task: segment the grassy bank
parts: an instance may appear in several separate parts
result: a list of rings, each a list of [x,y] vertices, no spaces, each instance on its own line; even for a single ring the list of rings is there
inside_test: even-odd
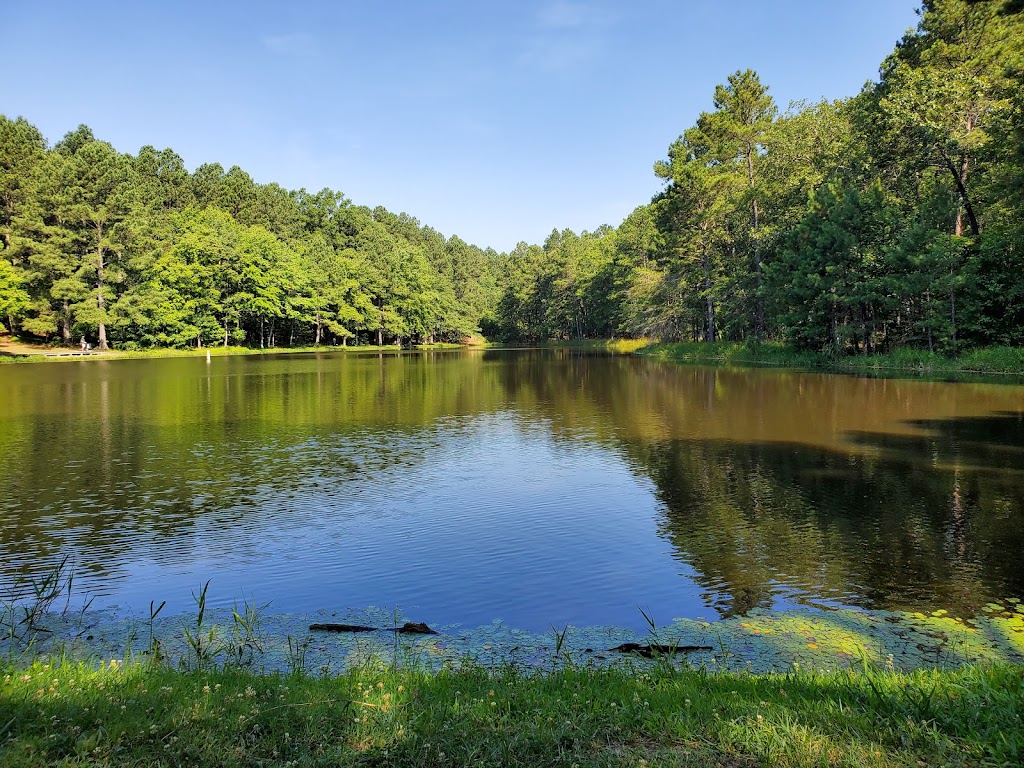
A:
[[[769,343],[756,345],[737,343],[677,343],[673,344],[655,344],[642,349],[639,354],[663,359],[706,364],[772,366],[824,370],[833,372],[885,376],[919,375],[941,377],[954,377],[960,375],[1009,375],[1024,376],[1024,348],[992,347],[969,351],[955,358],[915,349],[901,349],[885,355],[831,357],[823,354],[800,352],[784,345]]]
[[[99,664],[36,664],[26,668],[4,667],[0,688],[0,763],[8,767],[50,765],[205,765],[586,766],[1018,765],[1024,756],[1024,677],[1019,667],[999,666],[907,673],[884,671],[755,675],[676,670],[666,664],[610,669],[573,668],[528,677],[513,667],[487,669],[471,665],[434,673],[369,664],[329,679],[302,675],[258,675],[235,669],[178,671],[141,662]]]
[[[396,345],[385,345],[337,346],[319,345],[321,346],[257,348],[230,346],[226,347],[221,346],[205,348],[159,348],[140,350],[110,350],[101,352],[94,350],[84,355],[76,349],[38,347],[36,353],[22,352],[6,355],[0,349],[0,363],[33,362],[56,362],[183,357],[204,357],[209,353],[211,357],[243,355],[273,355],[303,353],[322,353],[331,352],[362,353],[379,351],[396,352],[402,349]],[[450,344],[434,344],[413,347],[416,349],[433,350],[444,349],[459,349],[462,345]]]

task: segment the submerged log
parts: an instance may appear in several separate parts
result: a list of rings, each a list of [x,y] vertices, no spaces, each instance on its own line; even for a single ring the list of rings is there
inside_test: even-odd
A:
[[[427,634],[429,635],[438,634],[438,632],[432,629],[424,623],[407,622],[400,627],[392,628],[392,631],[404,634]]]
[[[652,658],[656,655],[667,655],[715,650],[710,646],[658,644],[640,644],[632,642],[628,642],[607,650],[615,652],[634,654],[646,658]]]
[[[345,633],[352,633],[376,631],[379,628],[361,625],[353,625],[337,623],[316,623],[309,626],[309,630],[314,631],[321,631]]]

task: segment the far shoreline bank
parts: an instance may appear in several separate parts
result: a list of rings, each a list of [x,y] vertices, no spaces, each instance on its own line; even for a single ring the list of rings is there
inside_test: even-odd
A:
[[[772,343],[753,345],[736,342],[712,343],[655,343],[638,350],[636,355],[675,363],[729,367],[767,367],[780,369],[893,379],[936,379],[956,381],[991,377],[1008,384],[1018,383],[1007,379],[1018,377],[1024,380],[1024,348],[1000,347],[987,347],[975,349],[955,358],[924,350],[904,349],[884,354],[834,357],[820,353],[800,352],[790,347]]]
[[[831,356],[823,353],[803,352],[779,343],[754,344],[738,342],[661,342],[649,339],[606,339],[548,340],[529,343],[505,343],[476,340],[467,344],[442,343],[405,346],[393,345],[332,345],[254,348],[241,346],[188,348],[165,347],[136,350],[79,351],[75,348],[36,346],[0,338],[0,365],[11,364],[177,358],[342,353],[348,354],[446,351],[463,350],[570,349],[628,355],[681,364],[741,368],[764,368],[891,379],[924,379],[957,382],[984,381],[1011,384],[1024,383],[1024,347],[984,347],[971,350],[956,358],[919,349],[906,348],[883,354]]]
[[[431,344],[408,347],[395,345],[374,345],[278,347],[255,348],[231,346],[227,347],[177,348],[164,347],[141,350],[91,350],[87,352],[78,351],[74,348],[50,347],[41,347],[36,351],[27,351],[24,345],[18,345],[22,351],[8,352],[0,345],[0,364],[11,364],[102,361],[133,359],[189,358],[200,357],[254,356],[311,353],[344,353],[426,351],[449,350],[478,347],[474,345],[444,344]]]

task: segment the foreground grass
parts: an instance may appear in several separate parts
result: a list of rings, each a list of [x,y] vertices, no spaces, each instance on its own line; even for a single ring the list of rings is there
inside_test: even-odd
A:
[[[901,349],[885,355],[832,357],[822,354],[800,352],[784,345],[769,343],[754,345],[727,342],[713,344],[693,343],[655,344],[644,349],[639,353],[658,358],[688,362],[742,365],[760,365],[815,369],[847,373],[859,373],[884,376],[900,376],[907,374],[931,376],[981,375],[1024,375],[1024,348],[992,347],[969,351],[955,358],[915,349]]]
[[[546,674],[525,675],[513,667],[489,670],[473,665],[435,673],[370,664],[327,679],[301,675],[258,675],[235,669],[179,671],[143,663],[94,665],[37,663],[26,667],[6,666],[0,686],[0,764],[8,767],[50,765],[198,765],[581,766],[804,766],[1019,765],[1024,756],[1024,674],[1019,666],[997,666],[908,673],[881,671],[755,675],[676,670],[667,664],[633,668],[572,668]]]

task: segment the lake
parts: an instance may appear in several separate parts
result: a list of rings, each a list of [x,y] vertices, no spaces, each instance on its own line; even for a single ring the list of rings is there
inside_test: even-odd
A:
[[[435,625],[477,626],[496,620],[535,632],[566,624],[645,627],[641,609],[659,620],[737,616],[756,608],[834,606],[971,613],[993,599],[1024,596],[1024,386],[871,379],[774,370],[678,366],[639,358],[547,349],[312,354],[98,361],[0,366],[0,590],[8,593],[19,574],[42,572],[68,554],[76,566],[75,590],[100,605],[145,612],[151,600],[168,602],[167,611],[190,611],[193,591],[210,579],[210,603],[224,607],[247,597],[280,614],[380,608]]]

